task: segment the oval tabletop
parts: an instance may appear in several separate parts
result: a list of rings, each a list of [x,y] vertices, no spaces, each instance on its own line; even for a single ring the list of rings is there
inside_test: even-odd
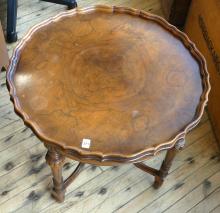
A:
[[[64,150],[68,150],[79,159],[93,158],[98,161],[115,161],[126,162],[138,160],[148,155],[152,155],[161,150],[171,148],[180,139],[185,137],[186,132],[198,123],[202,115],[209,91],[209,84],[205,61],[198,51],[185,35],[169,24],[163,19],[145,12],[127,8],[117,7],[96,6],[80,10],[79,9],[63,13],[34,27],[20,43],[14,52],[7,77],[10,92],[16,111],[43,141],[57,145]]]

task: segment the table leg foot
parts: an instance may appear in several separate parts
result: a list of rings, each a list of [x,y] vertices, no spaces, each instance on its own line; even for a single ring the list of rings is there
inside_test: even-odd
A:
[[[17,40],[17,33],[15,32],[8,32],[7,35],[7,42],[10,43],[18,41]]]
[[[59,202],[63,202],[65,198],[65,190],[64,183],[62,175],[62,168],[64,163],[65,157],[58,153],[55,149],[56,148],[49,148],[46,157],[46,161],[47,163],[50,167],[52,172],[53,178],[53,183],[52,196]]]
[[[68,5],[68,9],[70,9],[68,10],[76,8],[78,6],[76,1],[73,1],[72,3]]]
[[[60,203],[64,202],[65,198],[65,192],[61,191],[59,191],[59,192],[53,189],[51,193],[51,195],[56,201]]]
[[[162,185],[164,181],[165,180],[158,176],[155,176],[155,180],[153,186],[155,189],[159,189]]]

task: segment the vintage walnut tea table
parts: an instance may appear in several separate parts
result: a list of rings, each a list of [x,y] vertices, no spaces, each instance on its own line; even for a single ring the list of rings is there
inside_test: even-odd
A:
[[[186,133],[199,123],[207,101],[210,88],[205,60],[186,36],[161,18],[138,10],[120,7],[94,6],[86,9],[78,9],[63,13],[32,28],[15,49],[7,75],[8,88],[17,113],[21,116],[24,121],[44,143],[48,150],[46,160],[52,169],[54,185],[52,195],[61,203],[64,199],[66,187],[72,182],[85,163],[100,165],[116,165],[128,163],[132,163],[137,167],[155,176],[155,188],[160,187],[170,167],[177,149],[183,147]],[[167,150],[166,156],[159,171],[149,167],[141,162],[163,150]],[[65,156],[80,162],[71,176],[64,181],[62,177],[62,168]]]

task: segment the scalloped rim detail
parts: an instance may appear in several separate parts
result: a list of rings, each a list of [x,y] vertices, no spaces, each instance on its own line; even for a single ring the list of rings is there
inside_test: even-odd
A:
[[[51,18],[46,20],[35,26],[30,29],[26,35],[21,40],[17,46],[14,50],[11,59],[10,64],[7,71],[7,84],[10,95],[11,101],[13,102],[15,111],[23,120],[26,125],[31,128],[38,138],[47,144],[47,143],[58,146],[60,148],[68,154],[73,156],[80,160],[91,160],[101,162],[114,162],[121,163],[136,162],[141,160],[149,156],[155,155],[160,151],[169,149],[175,146],[175,145],[180,139],[184,139],[186,134],[199,123],[203,114],[206,105],[208,101],[208,95],[211,88],[209,80],[209,74],[207,70],[207,65],[205,60],[203,56],[196,47],[194,43],[189,39],[187,35],[179,30],[174,26],[170,24],[164,19],[156,15],[150,14],[144,11],[126,7],[97,5],[81,9],[77,8],[73,10],[63,12]],[[112,13],[123,13],[128,14],[142,18],[148,20],[154,21],[168,31],[184,44],[184,45],[189,51],[197,61],[199,63],[202,80],[203,88],[203,92],[200,98],[200,103],[197,108],[195,119],[190,123],[179,133],[171,140],[160,144],[154,147],[146,149],[138,153],[131,155],[110,154],[105,154],[100,152],[96,152],[92,153],[76,147],[70,147],[63,144],[48,137],[42,133],[40,129],[36,123],[29,119],[28,115],[23,111],[21,107],[17,96],[15,87],[13,83],[13,75],[16,69],[17,64],[19,60],[20,51],[24,47],[26,43],[37,30],[51,23],[59,20],[64,17],[72,16],[76,14],[84,14],[91,11],[102,11]]]

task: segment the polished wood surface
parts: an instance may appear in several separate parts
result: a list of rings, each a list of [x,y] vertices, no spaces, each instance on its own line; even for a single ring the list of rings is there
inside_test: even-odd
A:
[[[184,137],[186,133],[199,122],[206,102],[209,89],[208,76],[204,60],[195,47],[184,34],[180,32],[160,18],[138,10],[116,7],[96,6],[82,10],[76,10],[64,13],[32,29],[16,49],[13,56],[7,79],[11,95],[15,103],[16,110],[23,118],[26,124],[32,127],[36,134],[45,142],[57,145],[71,157],[81,161],[91,160],[94,164],[105,161],[112,162],[136,162],[163,149],[171,148],[178,140]],[[82,148],[82,139],[91,139],[91,145],[89,149]]]

